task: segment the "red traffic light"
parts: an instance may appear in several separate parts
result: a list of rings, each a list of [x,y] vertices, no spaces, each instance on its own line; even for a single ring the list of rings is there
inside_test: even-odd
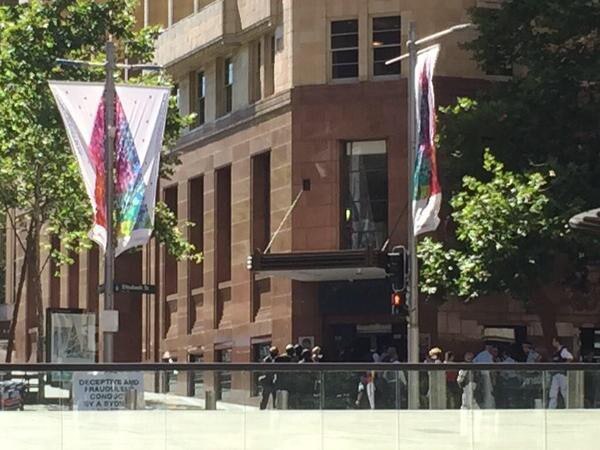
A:
[[[392,306],[394,306],[398,307],[403,305],[404,301],[404,300],[401,293],[399,292],[395,292],[392,294],[391,301]]]

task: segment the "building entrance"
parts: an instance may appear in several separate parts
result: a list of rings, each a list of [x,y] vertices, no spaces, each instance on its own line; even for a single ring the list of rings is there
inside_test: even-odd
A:
[[[391,298],[392,290],[388,280],[367,280],[351,282],[333,282],[321,283],[319,294],[320,311],[323,315],[323,324],[324,348],[327,359],[331,361],[362,362],[372,361],[375,353],[380,355],[390,347],[394,347],[400,360],[405,360],[406,352],[406,322],[403,316],[392,316],[391,311]]]
[[[392,346],[396,350],[399,360],[405,360],[406,350],[406,325],[402,323],[363,323],[341,324],[327,324],[327,344],[332,351],[330,357],[332,361],[345,362],[373,362],[387,353],[388,349]],[[355,317],[356,321],[361,321],[361,317]]]

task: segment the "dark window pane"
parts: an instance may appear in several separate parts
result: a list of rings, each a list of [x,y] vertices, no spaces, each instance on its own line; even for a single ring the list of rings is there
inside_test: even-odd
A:
[[[373,30],[376,31],[380,30],[384,30],[401,29],[401,20],[400,16],[391,16],[389,17],[381,17],[373,19]]]
[[[233,87],[229,86],[226,88],[225,111],[227,112],[231,112],[232,108],[232,88]]]
[[[400,56],[401,48],[400,46],[391,47],[377,48],[374,49],[374,57],[375,61],[382,61],[384,62],[395,57]]]
[[[387,186],[387,180],[384,176],[385,174],[381,172],[370,172],[367,176],[367,184],[363,188],[368,190],[368,197],[370,201],[376,201],[383,200],[387,199],[387,195],[388,191]]]
[[[371,204],[373,219],[374,223],[384,224],[387,222],[388,214],[387,202],[379,201],[381,202],[372,202]]]
[[[387,155],[383,154],[371,154],[369,155],[355,155],[351,157],[353,160],[356,159],[361,162],[359,166],[361,171],[375,171],[385,169],[387,166]]]
[[[223,400],[223,394],[228,394],[231,390],[231,385],[232,377],[230,371],[221,371],[217,373],[217,400]],[[227,363],[231,362],[231,349],[224,349],[215,351],[215,356],[216,362]]]
[[[391,75],[396,75],[401,73],[401,69],[400,62],[389,65],[386,66],[384,62],[376,62],[374,65],[374,76]]]
[[[352,20],[334,21],[331,24],[331,35],[337,34],[344,33],[353,33],[358,32],[358,22],[357,18]]]
[[[400,31],[387,31],[385,32],[377,32],[373,33],[373,42],[380,45],[401,44],[401,36]]]
[[[358,64],[347,64],[343,65],[338,65],[333,67],[333,73],[332,75],[334,79],[343,78],[353,78],[358,77]]]
[[[206,99],[202,98],[199,100],[197,116],[197,125],[201,125],[205,123],[205,100]]]
[[[355,63],[354,64],[358,63],[358,50],[346,50],[342,51],[337,51],[333,52],[332,56],[332,60],[333,64]]]
[[[353,35],[348,35],[332,36],[331,41],[331,46],[333,50],[343,48],[354,48],[358,47],[358,34],[351,34]]]

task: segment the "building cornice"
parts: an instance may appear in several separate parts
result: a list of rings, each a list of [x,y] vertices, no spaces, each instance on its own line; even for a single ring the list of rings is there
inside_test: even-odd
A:
[[[191,151],[239,131],[267,120],[277,115],[287,112],[291,110],[291,91],[288,90],[281,93],[263,99],[242,109],[235,111],[212,122],[207,123],[183,135],[172,150],[172,153],[181,154]]]

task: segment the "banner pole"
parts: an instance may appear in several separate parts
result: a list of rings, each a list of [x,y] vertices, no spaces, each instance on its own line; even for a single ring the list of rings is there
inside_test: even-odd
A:
[[[116,65],[114,43],[109,41],[106,45],[106,80],[104,96],[105,106],[105,177],[106,185],[105,189],[106,199],[106,244],[104,274],[104,311],[114,311],[114,264],[115,258],[113,218],[114,184],[113,178],[114,162],[115,116],[115,88],[113,75]],[[114,362],[114,336],[112,331],[103,330],[103,362]]]
[[[418,270],[416,252],[416,237],[414,233],[414,209],[413,205],[414,187],[414,172],[416,153],[416,111],[415,88],[415,72],[417,56],[416,37],[416,25],[412,20],[409,24],[409,32],[407,45],[409,54],[408,81],[408,124],[407,157],[408,193],[407,197],[409,214],[407,215],[408,249],[409,264],[408,303],[409,311],[407,323],[407,344],[408,363],[419,363],[419,312],[418,289]],[[412,370],[409,374],[409,390],[408,394],[409,408],[414,409],[419,409],[419,373]]]

